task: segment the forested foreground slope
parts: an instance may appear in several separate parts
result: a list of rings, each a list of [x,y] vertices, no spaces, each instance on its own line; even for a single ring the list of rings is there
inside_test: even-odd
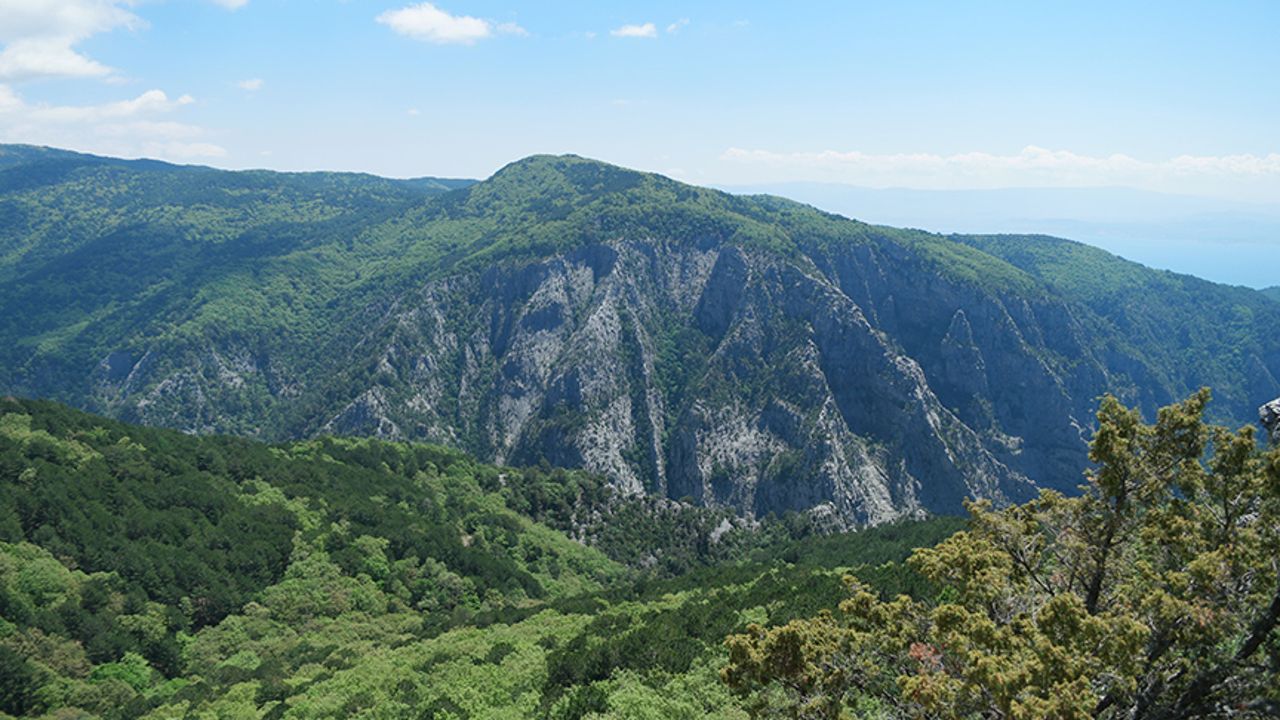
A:
[[[967,521],[943,518],[820,537],[808,536],[804,514],[747,526],[711,510],[622,495],[583,473],[491,467],[442,448],[368,440],[316,440],[280,445],[124,425],[45,402],[0,402],[0,716],[64,718],[483,718],[919,717],[1113,719],[1275,717],[1280,701],[1280,449],[1259,450],[1251,426],[1235,432],[1203,423],[1208,391],[1161,410],[1154,425],[1109,396],[1100,403],[1087,487],[1074,498],[1049,490],[1026,504],[1000,509],[979,501]]]
[[[143,424],[282,440],[336,434],[430,441],[462,449],[489,462],[586,468],[625,490],[733,509],[748,516],[808,509],[850,527],[932,512],[958,512],[967,495],[1019,502],[1043,487],[1071,490],[1079,483],[1096,398],[1110,391],[1149,412],[1206,384],[1215,388],[1217,419],[1250,422],[1258,405],[1280,395],[1280,306],[1260,293],[1151,270],[1072,242],[1028,236],[948,236],[869,225],[777,198],[733,196],[572,156],[527,158],[481,182],[385,179],[351,174],[230,172],[6,146],[0,158],[0,391],[49,398]]]
[[[0,716],[133,718],[218,717],[577,717],[606,710],[617,717],[743,717],[743,705],[718,680],[726,636],[754,622],[781,623],[834,607],[844,595],[840,569],[859,566],[889,592],[916,590],[923,584],[896,563],[914,546],[932,544],[959,526],[949,519],[882,528],[862,534],[811,538],[800,515],[750,528],[715,511],[617,495],[602,481],[578,472],[493,468],[443,448],[368,440],[325,439],[281,445],[124,425],[50,403],[0,400]]]

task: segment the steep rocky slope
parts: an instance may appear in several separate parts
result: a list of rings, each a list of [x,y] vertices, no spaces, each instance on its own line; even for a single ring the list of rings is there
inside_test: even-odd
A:
[[[1020,501],[1040,485],[1070,490],[1079,483],[1096,397],[1111,391],[1151,409],[1205,383],[1219,389],[1219,419],[1250,421],[1259,403],[1280,394],[1280,306],[1257,293],[1152,271],[1076,244],[1047,238],[949,237],[870,226],[775,198],[730,196],[574,157],[536,157],[513,164],[483,183],[455,190],[335,176],[307,189],[306,207],[278,189],[298,186],[294,175],[245,188],[240,174],[208,172],[209,197],[156,210],[137,192],[110,230],[92,233],[93,208],[43,202],[86,237],[74,250],[3,270],[14,278],[0,286],[5,391],[54,397],[123,418],[199,432],[228,431],[274,438],[353,434],[445,442],[500,462],[578,466],[604,473],[623,488],[735,507],[748,515],[811,508],[846,524],[874,523],[926,511],[955,511],[967,495]],[[138,182],[130,173],[185,173],[181,168],[112,169],[106,180],[76,174],[0,195],[0,209],[33,218],[32,197],[58,197],[59,183]]]

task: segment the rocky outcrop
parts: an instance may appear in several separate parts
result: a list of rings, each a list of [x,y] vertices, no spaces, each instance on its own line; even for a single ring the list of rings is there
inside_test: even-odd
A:
[[[1035,490],[1027,475],[1003,460],[1018,442],[969,425],[937,397],[926,369],[872,322],[867,313],[824,273],[766,252],[739,247],[622,240],[537,262],[497,266],[485,272],[435,281],[401,298],[361,344],[362,353],[379,344],[375,390],[360,392],[317,431],[401,437],[455,443],[500,462],[570,464],[603,473],[624,489],[737,508],[746,515],[821,508],[851,527],[920,513],[957,511],[964,497],[1023,500]],[[986,369],[964,314],[958,312],[945,339],[949,373],[976,401],[984,395]]]
[[[1260,422],[1267,431],[1272,445],[1280,445],[1280,398],[1263,405],[1259,408],[1259,416]]]

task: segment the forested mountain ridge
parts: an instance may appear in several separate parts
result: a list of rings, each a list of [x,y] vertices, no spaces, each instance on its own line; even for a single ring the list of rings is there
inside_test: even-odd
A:
[[[1149,411],[1206,384],[1216,389],[1221,419],[1252,421],[1257,405],[1280,394],[1280,307],[1258,293],[1150,270],[1074,243],[1047,238],[948,236],[867,225],[777,198],[732,196],[576,157],[538,156],[514,163],[483,182],[455,189],[350,175],[284,176],[70,158],[25,160],[0,171],[0,309],[0,389],[46,397],[142,423],[281,439],[338,433],[424,440],[452,445],[499,462],[583,467],[607,475],[617,486],[756,514],[814,508],[849,526],[928,511],[955,511],[965,496],[1025,500],[1038,485],[1072,490],[1080,480],[1095,399],[1109,390]]]

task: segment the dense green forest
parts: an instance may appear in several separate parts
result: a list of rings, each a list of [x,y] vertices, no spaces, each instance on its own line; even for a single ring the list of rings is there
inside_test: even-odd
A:
[[[887,593],[919,592],[926,586],[900,562],[912,548],[937,542],[960,526],[954,518],[904,524],[849,535],[819,536],[801,515],[749,525],[712,510],[618,495],[597,478],[572,470],[493,468],[441,447],[331,438],[281,445],[125,425],[45,402],[4,399],[0,405],[0,711],[14,717],[582,717],[593,712],[616,717],[742,717],[742,704],[718,680],[725,636],[752,623],[782,623],[835,607],[843,596],[842,573],[853,567]]]

